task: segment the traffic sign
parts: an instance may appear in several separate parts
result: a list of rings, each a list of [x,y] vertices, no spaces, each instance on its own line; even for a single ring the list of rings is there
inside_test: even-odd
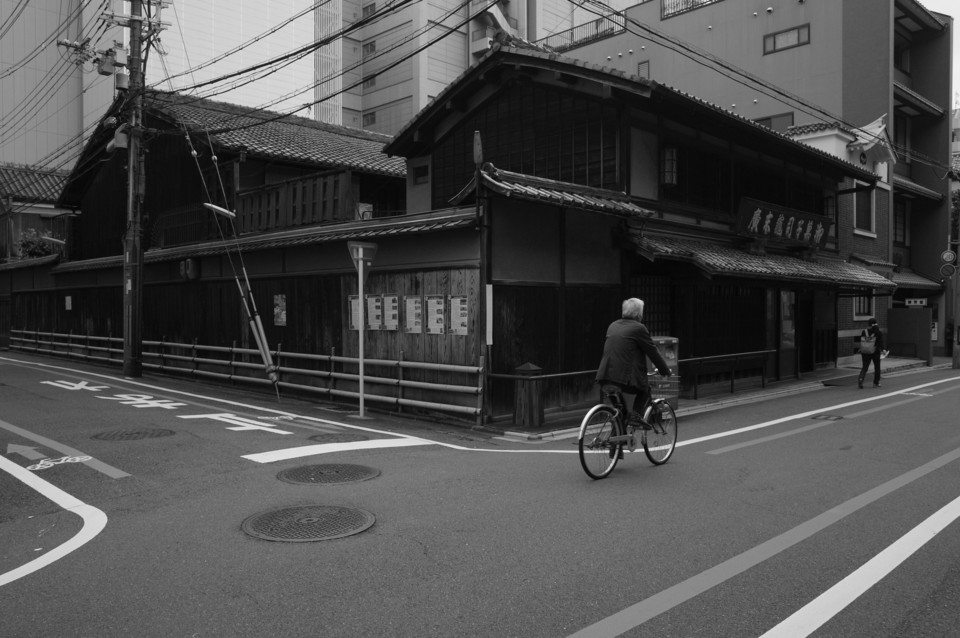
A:
[[[941,260],[946,263],[951,264],[957,259],[957,254],[952,250],[948,249],[941,252]]]
[[[942,265],[940,269],[940,273],[942,277],[948,278],[953,276],[957,272],[957,267],[952,264],[947,263]]]

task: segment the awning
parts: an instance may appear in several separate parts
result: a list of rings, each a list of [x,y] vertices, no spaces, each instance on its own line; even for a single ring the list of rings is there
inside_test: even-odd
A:
[[[659,236],[646,236],[635,239],[638,253],[652,261],[667,259],[683,261],[693,264],[710,276],[720,276],[825,285],[846,289],[891,291],[897,287],[893,281],[867,268],[838,260],[826,259],[811,261],[785,255],[755,254],[729,246],[693,239]]]
[[[944,286],[940,283],[929,279],[907,268],[903,268],[898,271],[895,270],[891,276],[892,281],[897,284],[898,288],[917,290],[942,291]]]
[[[938,192],[923,186],[907,178],[897,175],[893,175],[893,183],[896,189],[909,197],[919,196],[936,201],[942,201],[945,196]]]

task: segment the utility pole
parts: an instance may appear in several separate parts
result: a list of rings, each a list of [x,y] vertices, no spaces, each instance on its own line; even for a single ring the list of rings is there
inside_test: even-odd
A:
[[[123,293],[123,314],[124,318],[123,345],[123,375],[130,377],[142,377],[142,268],[143,257],[141,207],[141,195],[143,191],[140,146],[142,130],[141,123],[143,77],[141,52],[142,28],[142,8],[140,0],[131,0],[130,31],[130,62],[129,67],[130,79],[129,88],[131,99],[128,121],[129,140],[127,164],[127,228],[124,242]]]

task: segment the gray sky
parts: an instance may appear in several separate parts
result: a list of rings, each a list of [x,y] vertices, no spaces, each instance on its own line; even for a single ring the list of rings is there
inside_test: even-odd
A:
[[[928,9],[935,12],[948,15],[954,18],[953,51],[953,90],[954,98],[952,108],[960,107],[958,93],[960,93],[960,37],[956,34],[956,29],[960,28],[960,2],[957,0],[919,0],[922,5]]]

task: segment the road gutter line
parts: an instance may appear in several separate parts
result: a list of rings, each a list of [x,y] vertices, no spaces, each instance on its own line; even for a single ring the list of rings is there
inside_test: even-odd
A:
[[[568,638],[611,638],[627,632],[661,614],[674,608],[752,568],[820,532],[870,504],[946,465],[960,459],[960,447],[849,500],[771,539],[606,618],[573,634]]]
[[[0,575],[0,587],[19,579],[53,563],[79,548],[94,538],[106,527],[107,515],[100,510],[82,502],[64,491],[0,455],[0,468],[64,509],[81,517],[84,525],[79,532],[66,542],[31,561],[15,569]]]
[[[763,638],[794,638],[808,636],[822,626],[886,576],[929,541],[960,517],[960,496],[932,515],[858,569],[760,637]]]

